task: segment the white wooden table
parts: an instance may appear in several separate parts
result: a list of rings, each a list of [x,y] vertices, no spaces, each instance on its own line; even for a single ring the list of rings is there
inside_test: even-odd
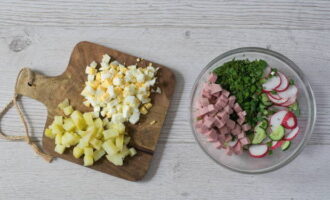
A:
[[[38,1],[0,0],[0,107],[4,106],[12,96],[16,75],[21,67],[27,66],[51,76],[59,75],[66,68],[72,48],[79,41],[86,40],[124,51],[168,66],[175,71],[177,79],[177,87],[150,171],[142,182],[130,182],[107,175],[58,159],[49,165],[36,155],[26,143],[17,142],[0,141],[0,199],[144,199],[300,199],[330,199],[330,119],[330,78],[330,1],[312,0],[303,2],[288,0],[220,1],[176,0],[110,1],[103,0],[93,1],[57,1],[46,0]],[[211,59],[228,50],[245,46],[266,47],[288,56],[307,74],[315,93],[318,111],[316,127],[310,142],[298,158],[286,166],[274,172],[260,175],[245,175],[233,172],[219,166],[203,153],[195,141],[190,129],[187,114],[191,89],[194,81],[200,71]],[[41,103],[23,97],[23,104],[33,131],[34,139],[40,141],[47,110]],[[23,134],[23,128],[15,112],[11,110],[1,122],[2,130],[9,133]]]

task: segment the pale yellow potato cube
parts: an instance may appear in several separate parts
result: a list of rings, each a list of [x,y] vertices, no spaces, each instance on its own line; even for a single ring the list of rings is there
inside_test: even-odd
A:
[[[62,134],[57,134],[55,138],[55,143],[56,145],[61,144],[62,144]]]
[[[122,123],[116,123],[110,122],[108,125],[108,129],[114,129],[118,131],[120,135],[121,134],[124,134],[125,130],[125,125]]]
[[[78,134],[82,137],[84,137],[87,133],[87,131],[84,131],[78,130],[77,133]]]
[[[77,146],[73,148],[73,156],[78,159],[79,158],[84,154],[84,150],[81,148]]]
[[[81,148],[88,147],[89,145],[90,140],[92,136],[92,135],[91,133],[87,133],[86,135],[81,138],[78,144],[79,147]]]
[[[71,119],[72,119],[76,127],[80,130],[85,130],[87,126],[82,114],[81,113],[80,111],[76,110],[71,114]]]
[[[54,151],[60,154],[63,154],[65,150],[65,146],[60,144],[57,144],[55,147]]]
[[[71,105],[64,107],[63,110],[64,114],[68,116],[69,115],[73,112],[73,109]]]
[[[84,166],[92,166],[94,162],[93,157],[93,155],[85,155],[84,158]]]
[[[124,140],[124,144],[125,146],[129,144],[131,137],[127,136],[125,136]]]
[[[52,133],[56,135],[58,134],[62,134],[64,131],[63,127],[61,126],[63,125],[56,124],[52,124],[51,127]]]
[[[69,106],[69,100],[66,98],[64,101],[59,104],[58,105],[59,108],[63,110],[65,107]]]
[[[109,140],[105,141],[102,145],[103,149],[108,153],[106,154],[112,155],[116,154],[119,150],[116,146],[112,140]]]
[[[66,118],[68,119],[64,119],[64,121],[63,128],[67,131],[74,131],[75,127],[75,125],[72,119],[70,118]]]
[[[101,140],[94,138],[93,137],[90,141],[90,143],[94,149],[99,150],[102,148],[102,144],[103,144]]]
[[[145,107],[141,107],[140,109],[140,113],[144,115],[145,115],[149,112],[148,111]]]
[[[120,150],[118,151],[122,151],[124,143],[124,135],[118,135],[120,136],[116,137],[116,142],[115,140],[116,143],[116,147]]]
[[[94,124],[93,118],[93,114],[90,112],[86,112],[88,113],[84,113],[83,116],[83,117],[85,121],[88,126],[93,126]]]
[[[135,155],[136,155],[137,152],[136,152],[135,148],[130,148],[129,151],[130,156],[133,157]]]
[[[103,133],[104,139],[106,140],[110,138],[114,138],[118,136],[119,136],[119,132],[117,130],[113,129],[107,129],[109,130],[104,130]]]
[[[150,109],[152,106],[152,104],[151,103],[148,103],[144,104],[144,106],[146,109]]]
[[[62,137],[62,144],[66,146],[67,147],[69,147],[75,145],[79,142],[79,136],[76,134],[68,132],[66,132]]]
[[[123,159],[130,154],[130,151],[129,150],[125,145],[122,150],[119,154],[122,155]]]
[[[92,135],[93,136],[95,136],[97,134],[98,130],[93,124],[92,126],[88,126],[87,130],[85,131],[88,133]]]
[[[94,151],[93,156],[95,163],[97,161],[105,155],[105,151],[103,149],[99,149],[101,150]]]
[[[123,164],[123,160],[122,155],[118,154],[115,154],[111,155],[106,155],[106,158],[112,163],[117,166],[122,166]]]
[[[97,128],[103,128],[103,123],[101,119],[102,118],[98,118],[94,120],[94,126]]]
[[[63,123],[63,117],[61,116],[55,116],[54,119],[53,124],[55,124],[62,125]]]
[[[48,128],[46,129],[45,130],[45,136],[49,138],[54,139],[56,135],[52,133],[52,130]]]
[[[87,156],[93,156],[93,148],[91,147],[85,147],[84,150],[84,155]]]

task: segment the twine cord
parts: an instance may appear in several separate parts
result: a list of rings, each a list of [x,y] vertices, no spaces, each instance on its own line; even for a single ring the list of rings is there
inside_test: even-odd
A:
[[[18,95],[15,90],[14,96],[11,100],[0,112],[0,121],[3,116],[10,108],[14,106],[16,110],[19,115],[20,119],[24,126],[26,136],[11,136],[4,134],[1,130],[0,133],[0,139],[5,139],[11,141],[26,141],[38,155],[45,159],[47,162],[51,162],[54,158],[52,156],[45,153],[33,142],[31,141],[31,137],[29,131],[29,125],[23,112],[21,107],[20,106],[17,101],[19,95]],[[17,81],[21,74],[24,69],[28,72],[28,81],[27,85],[32,86],[34,82],[34,75],[32,71],[28,68],[24,68],[20,70],[16,82],[17,85]]]

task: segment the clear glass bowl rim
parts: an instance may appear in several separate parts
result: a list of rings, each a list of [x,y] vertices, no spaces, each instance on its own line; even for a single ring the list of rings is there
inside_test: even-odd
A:
[[[286,165],[296,158],[301,152],[306,145],[310,138],[313,132],[315,124],[316,118],[316,106],[314,94],[311,86],[308,80],[304,74],[301,70],[295,63],[285,56],[277,52],[268,49],[257,47],[244,47],[230,50],[220,55],[215,58],[205,66],[198,76],[194,83],[192,91],[190,97],[190,113],[189,111],[190,126],[193,133],[194,137],[197,142],[199,146],[204,152],[209,157],[214,161],[220,165],[230,170],[246,174],[258,174],[270,172],[278,169]],[[226,58],[228,56],[239,53],[243,53],[245,52],[253,52],[265,54],[276,58],[282,61],[288,65],[301,79],[306,87],[307,93],[307,97],[310,102],[311,116],[311,123],[306,127],[305,134],[301,142],[295,150],[293,154],[289,157],[282,161],[270,167],[262,169],[252,170],[243,170],[232,168],[220,162],[209,155],[207,151],[203,148],[198,139],[196,135],[197,134],[194,129],[193,118],[193,98],[197,88],[198,83],[201,78],[206,72],[210,68],[217,62],[222,59]]]

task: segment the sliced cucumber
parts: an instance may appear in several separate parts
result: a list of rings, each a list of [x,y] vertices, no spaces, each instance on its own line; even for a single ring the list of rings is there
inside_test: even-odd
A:
[[[272,103],[269,99],[267,95],[268,94],[262,93],[261,96],[261,103],[262,101],[263,105],[268,106],[272,105]]]
[[[265,130],[261,128],[257,128],[256,130],[255,128],[254,136],[252,142],[252,144],[260,144],[266,137],[266,132]]]
[[[281,145],[281,149],[284,151],[288,149],[291,145],[291,141],[286,141]]]
[[[255,128],[255,132],[257,129],[262,129],[266,130],[268,126],[268,122],[265,120],[263,120],[257,124]]]
[[[283,126],[280,125],[274,128],[273,129],[270,135],[269,136],[272,140],[277,141],[282,139],[285,133],[285,131],[283,127]]]

